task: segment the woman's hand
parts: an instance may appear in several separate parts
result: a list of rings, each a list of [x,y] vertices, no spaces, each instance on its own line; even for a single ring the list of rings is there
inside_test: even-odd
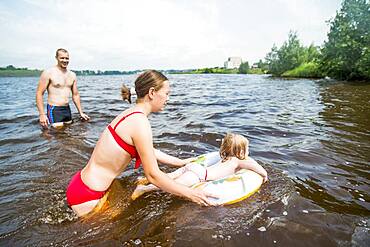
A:
[[[198,189],[192,189],[189,191],[191,191],[190,195],[187,196],[190,200],[202,206],[218,206],[219,204],[212,202],[207,198],[209,197],[218,199],[219,197],[213,194],[202,191],[204,190]]]

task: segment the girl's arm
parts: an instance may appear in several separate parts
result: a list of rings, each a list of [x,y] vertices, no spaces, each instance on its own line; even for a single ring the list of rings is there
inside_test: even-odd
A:
[[[248,169],[253,171],[259,174],[263,177],[263,182],[265,182],[268,180],[268,176],[266,170],[253,159],[249,157],[246,158],[248,159],[242,160],[238,160],[238,167],[242,169]]]
[[[157,160],[158,161],[165,164],[179,167],[191,162],[191,161],[195,159],[196,158],[180,159],[178,158],[167,154],[163,152],[158,149],[154,149],[154,153]]]
[[[210,205],[214,205],[208,200],[207,196],[213,196],[202,191],[189,188],[183,185],[177,183],[169,177],[159,169],[153,146],[152,139],[152,134],[150,125],[148,119],[142,115],[136,122],[134,127],[141,131],[132,131],[135,133],[131,136],[135,144],[136,149],[140,156],[144,170],[145,175],[150,183],[151,183],[165,191],[180,196],[185,197],[198,204],[207,206]]]
[[[186,172],[186,167],[181,167],[179,168],[174,171],[170,173],[166,173],[168,174],[166,175],[172,179],[176,179],[177,178]]]

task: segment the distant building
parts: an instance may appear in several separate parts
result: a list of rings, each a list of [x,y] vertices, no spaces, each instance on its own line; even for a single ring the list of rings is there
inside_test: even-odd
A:
[[[229,57],[227,61],[225,62],[224,63],[224,68],[227,69],[232,69],[239,68],[242,62],[242,61],[241,57]]]
[[[259,67],[257,63],[255,63],[250,67],[253,69],[255,69]]]

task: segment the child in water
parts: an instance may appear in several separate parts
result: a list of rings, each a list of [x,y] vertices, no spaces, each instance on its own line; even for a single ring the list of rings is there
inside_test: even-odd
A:
[[[237,134],[228,133],[223,139],[219,151],[221,159],[217,164],[207,167],[205,167],[198,163],[194,162],[188,164],[167,175],[179,183],[189,187],[199,182],[219,179],[235,173],[236,172],[241,169],[248,169],[260,174],[263,178],[263,182],[266,182],[268,179],[266,170],[253,159],[249,155],[249,142],[247,138]],[[150,191],[159,190],[159,188],[151,184],[147,185],[143,185],[139,183],[131,197],[134,200],[143,194]]]

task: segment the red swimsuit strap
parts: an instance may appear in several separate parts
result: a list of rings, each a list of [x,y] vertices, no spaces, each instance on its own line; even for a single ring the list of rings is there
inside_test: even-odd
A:
[[[136,148],[133,146],[129,144],[128,144],[124,141],[122,139],[109,124],[108,127],[108,128],[110,132],[114,138],[118,145],[128,152],[132,158],[136,158]]]
[[[111,125],[108,125],[108,128],[110,132],[114,138],[118,145],[128,152],[132,158],[136,158],[135,167],[135,169],[139,167],[141,162],[141,160],[136,150],[135,146],[128,144],[117,134],[115,130],[116,130],[117,126],[125,119],[131,115],[138,113],[145,114],[142,112],[136,111],[122,117],[112,129]]]
[[[139,168],[141,161],[140,157],[136,150],[135,146],[128,144],[124,141],[118,135],[113,128],[109,125],[108,124],[108,128],[110,132],[119,146],[129,153],[132,158],[136,158],[135,166],[135,169]]]
[[[133,112],[127,115],[122,117],[117,123],[114,127],[113,129],[116,130],[117,126],[125,119],[131,115],[138,113],[144,114],[145,113],[138,111],[134,111],[136,112]]]

